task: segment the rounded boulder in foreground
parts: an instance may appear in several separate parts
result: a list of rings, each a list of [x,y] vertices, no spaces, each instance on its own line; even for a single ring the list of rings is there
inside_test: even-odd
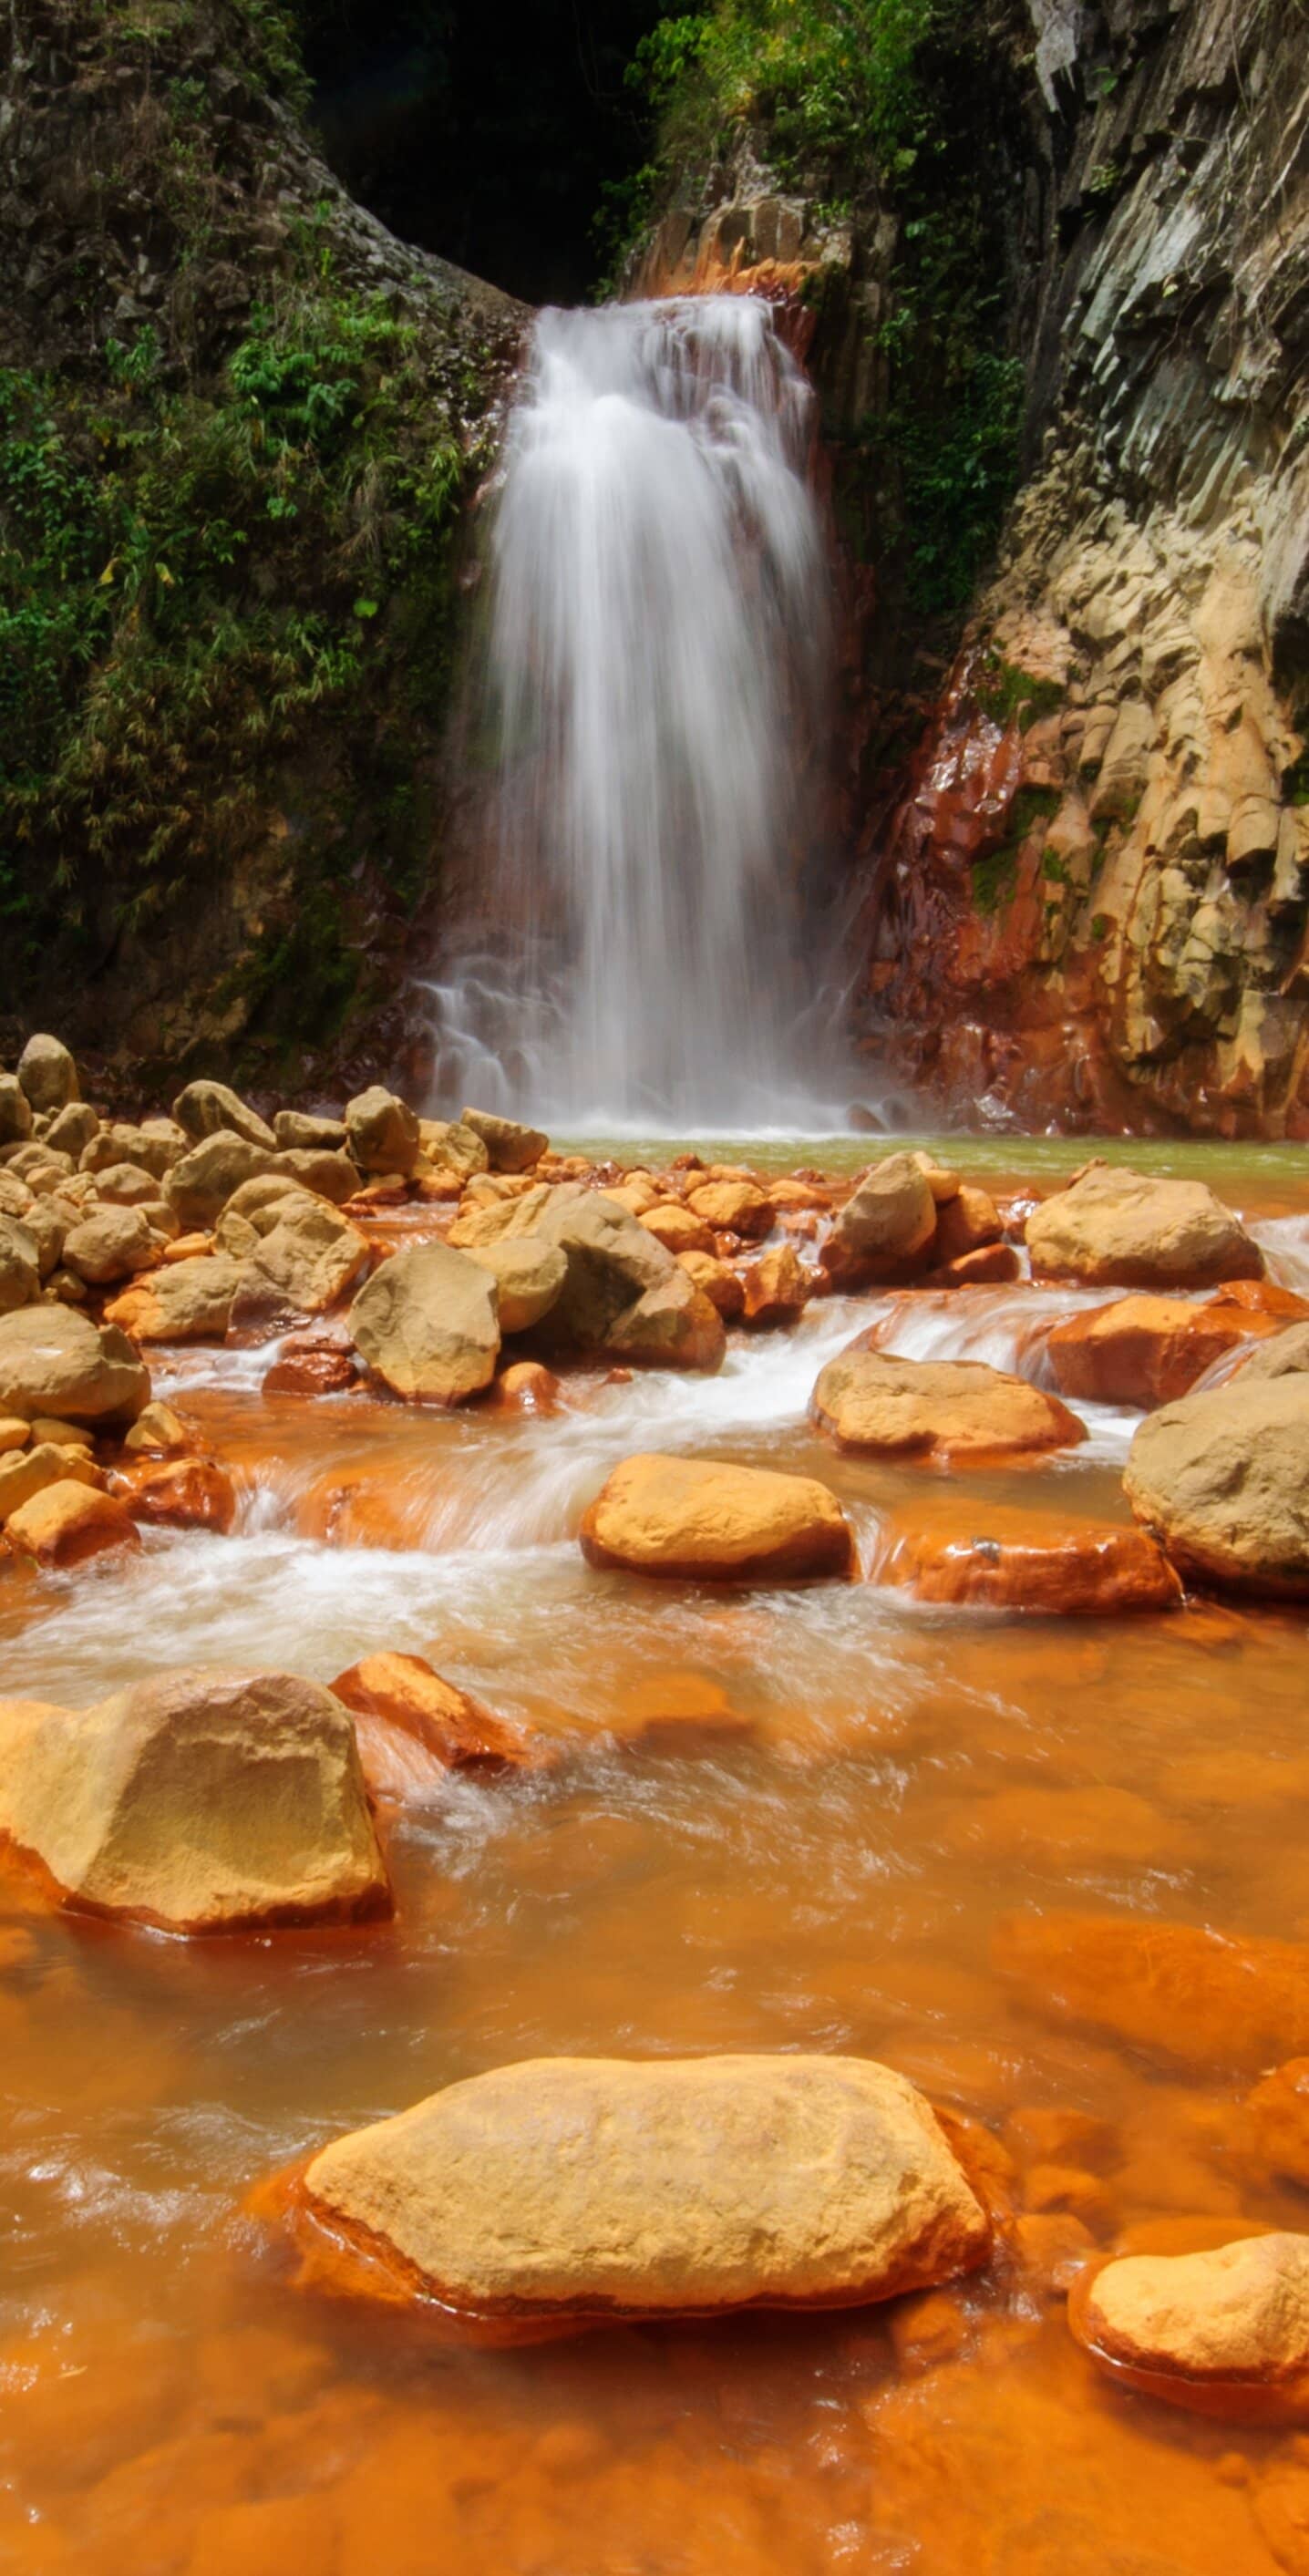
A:
[[[846,1450],[874,1453],[930,1456],[941,1460],[1027,1454],[1067,1446],[1086,1438],[1085,1426],[1060,1400],[1020,1378],[978,1362],[919,1362],[855,1346],[830,1361],[819,1375],[810,1407],[816,1420]]]
[[[574,2326],[613,2317],[705,2316],[741,2308],[839,2307],[883,2299],[971,2271],[989,2252],[990,2226],[927,2101],[902,2077],[874,2061],[838,2057],[757,2055],[651,2062],[570,2058],[530,2060],[456,2083],[396,2117],[338,2140],[310,2161],[302,2185],[306,2208],[363,2258],[355,2283],[393,2301],[397,2292],[475,2317]]]
[[[322,1686],[287,1674],[198,1670],[175,1672],[130,1686],[86,1711],[0,1702],[0,1834],[39,1863],[64,1904],[182,1932],[220,1932],[270,1924],[347,1920],[390,1911],[390,1890],[364,1786],[352,1719]]]
[[[77,1423],[98,1425],[135,1420],[150,1398],[150,1376],[132,1343],[112,1324],[97,1328],[89,1319],[61,1305],[43,1304],[0,1317],[0,1410],[30,1419],[44,1415]]]
[[[1134,1435],[1124,1475],[1124,1490],[1135,1517],[1156,1533],[1181,1571],[1223,1587],[1279,1597],[1309,1597],[1309,1375],[1301,1371],[1274,1378],[1251,1377],[1248,1368],[1220,1387],[1188,1396],[1147,1416]]]
[[[817,1480],[720,1462],[654,1454],[629,1458],[614,1471],[583,1518],[579,1536],[586,1561],[597,1567],[687,1580],[794,1581],[851,1574],[856,1568],[853,1534],[836,1497]]]
[[[1281,2232],[1242,2238],[1212,2251],[1173,2256],[1143,2254],[1110,2261],[1079,2284],[1069,2305],[1072,2330],[1094,2358],[1127,2383],[1190,2411],[1254,2421],[1309,2421],[1309,2235]]]

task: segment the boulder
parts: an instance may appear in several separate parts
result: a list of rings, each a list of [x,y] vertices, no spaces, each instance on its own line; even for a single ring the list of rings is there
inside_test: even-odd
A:
[[[1070,2323],[1080,2343],[1120,2381],[1190,2411],[1264,2422],[1309,2421],[1309,2234],[1278,2232],[1244,2237],[1211,2250],[1170,2255],[1145,2252],[1110,2260],[1079,2280],[1069,2305]]]
[[[1309,1371],[1309,1324],[1298,1323],[1292,1326],[1282,1326],[1259,1348],[1253,1350],[1241,1361],[1239,1374],[1243,1385],[1250,1385],[1299,1376]]]
[[[62,1239],[62,1263],[89,1285],[107,1285],[127,1278],[157,1261],[158,1249],[146,1219],[138,1207],[110,1204],[91,1209]]]
[[[275,1170],[305,1189],[337,1206],[343,1206],[359,1189],[359,1175],[348,1154],[341,1150],[320,1148],[279,1149]]]
[[[216,1080],[200,1079],[188,1084],[173,1103],[173,1118],[186,1136],[197,1142],[220,1133],[230,1133],[271,1153],[277,1142],[273,1129],[228,1086]]]
[[[33,1113],[27,1096],[15,1074],[0,1072],[0,1147],[24,1140],[31,1135]]]
[[[80,1155],[80,1170],[93,1176],[117,1164],[128,1163],[161,1179],[185,1157],[190,1146],[186,1132],[169,1120],[150,1120],[137,1125],[117,1122],[98,1127]]]
[[[1041,2014],[1088,2023],[1138,2047],[1198,2067],[1259,2070],[1282,2055],[1309,2051],[1309,1946],[1253,1937],[1229,1937],[1207,1928],[1153,1918],[1029,1912],[1001,1918],[992,1940],[993,1965]]]
[[[311,2159],[302,2181],[306,2208],[362,2255],[357,2285],[385,2298],[417,2295],[477,2316],[578,2324],[610,2317],[704,2316],[738,2308],[826,2308],[876,2301],[972,2270],[989,2252],[990,2225],[928,2104],[904,2078],[870,2060],[762,2054],[689,2060],[542,2059],[494,2070],[452,2085],[396,2117],[338,2140]]]
[[[135,1464],[126,1472],[127,1502],[134,1519],[166,1526],[209,1529],[225,1535],[231,1530],[236,1514],[236,1494],[231,1475],[214,1459],[188,1455],[181,1458]]]
[[[561,1392],[559,1379],[542,1362],[528,1360],[513,1363],[498,1374],[494,1387],[498,1399],[507,1407],[528,1413],[553,1413],[557,1408]]]
[[[560,1294],[567,1272],[567,1260],[561,1248],[527,1234],[468,1249],[464,1256],[486,1270],[495,1281],[500,1329],[503,1334],[513,1334],[530,1329],[547,1315]]]
[[[1050,1369],[1063,1393],[1083,1399],[1148,1408],[1180,1398],[1220,1358],[1246,1341],[1282,1334],[1280,1319],[1215,1302],[1199,1306],[1177,1298],[1137,1294],[1063,1319],[1049,1332],[1045,1346]]]
[[[928,1178],[913,1155],[897,1152],[879,1163],[864,1177],[838,1214],[818,1257],[827,1276],[838,1285],[893,1281],[925,1265],[936,1236],[937,1206]]]
[[[153,1401],[147,1404],[125,1437],[124,1448],[130,1454],[174,1455],[189,1452],[194,1446],[194,1441],[183,1420],[169,1405],[161,1401]]]
[[[402,1252],[383,1263],[356,1298],[348,1315],[348,1331],[369,1368],[392,1392],[412,1401],[458,1403],[491,1383],[500,1342],[495,1283],[487,1270],[446,1245],[429,1245]]]
[[[678,1264],[726,1322],[736,1321],[744,1312],[745,1292],[742,1277],[729,1263],[708,1254],[690,1252],[677,1255]]]
[[[151,1344],[221,1340],[225,1337],[241,1277],[240,1265],[227,1254],[213,1254],[159,1267],[121,1292],[105,1310],[106,1321],[121,1328],[136,1341]]]
[[[74,1099],[54,1114],[43,1140],[48,1148],[68,1154],[76,1165],[99,1131],[100,1122],[94,1109],[79,1099]]]
[[[500,1241],[509,1233],[533,1232],[537,1216],[550,1206],[554,1193],[547,1183],[536,1184],[514,1201],[498,1193],[488,1200],[475,1195],[471,1184],[462,1196],[458,1213],[446,1238],[452,1247],[471,1249]]]
[[[128,1162],[119,1162],[104,1168],[95,1175],[97,1201],[126,1206],[144,1206],[158,1201],[161,1183],[144,1167]]]
[[[345,1120],[349,1152],[363,1173],[409,1173],[422,1150],[418,1118],[403,1100],[377,1084],[346,1103]]]
[[[10,1514],[4,1528],[11,1547],[44,1567],[65,1569],[120,1546],[134,1548],[140,1544],[132,1521],[121,1500],[84,1481],[77,1467],[66,1464],[63,1476],[47,1485]]]
[[[65,1239],[71,1223],[76,1221],[78,1212],[64,1202],[48,1197],[37,1197],[21,1221],[22,1229],[30,1238],[36,1249],[39,1273],[44,1282],[60,1267]]]
[[[706,1182],[688,1191],[687,1207],[712,1233],[729,1232],[746,1239],[761,1239],[772,1230],[776,1213],[768,1194],[752,1182],[739,1180],[719,1180]],[[696,1247],[683,1244],[672,1248],[683,1249]]]
[[[535,1189],[507,1206],[481,1213],[499,1222],[499,1239],[530,1234],[559,1247],[567,1258],[567,1277],[541,1330],[549,1348],[606,1353],[635,1365],[717,1366],[722,1354],[721,1326],[709,1327],[692,1285],[669,1252],[627,1211],[606,1196],[575,1185]],[[644,1302],[653,1290],[666,1293],[648,1306]]]
[[[34,1194],[20,1176],[11,1172],[8,1168],[0,1168],[0,1215],[25,1220],[35,1203]]]
[[[305,1334],[292,1336],[282,1343],[278,1358],[262,1380],[262,1393],[266,1397],[288,1394],[300,1396],[318,1396],[348,1391],[358,1383],[357,1363],[352,1349],[328,1337]]]
[[[1250,2139],[1258,2155],[1277,2173],[1287,2176],[1303,2187],[1309,2186],[1309,2057],[1296,2057],[1277,2067],[1252,2089],[1244,2107]]]
[[[937,1264],[923,1275],[923,1286],[958,1288],[972,1286],[1010,1284],[1022,1277],[1022,1264],[1015,1246],[1000,1241],[958,1255],[949,1261]]]
[[[813,1279],[790,1244],[784,1243],[767,1250],[743,1271],[743,1323],[750,1330],[768,1330],[792,1324],[804,1309],[812,1293]]]
[[[80,1088],[75,1060],[66,1046],[51,1034],[38,1033],[29,1038],[19,1059],[16,1075],[35,1115],[52,1115],[80,1100]]]
[[[1110,1615],[1174,1608],[1182,1598],[1181,1580],[1157,1543],[1140,1530],[1108,1523],[1030,1512],[1012,1504],[950,1502],[930,1511],[925,1505],[890,1515],[881,1525],[870,1573],[875,1580],[905,1586],[924,1601],[1066,1616]]]
[[[275,1114],[272,1124],[273,1138],[279,1150],[344,1152],[348,1133],[343,1119],[283,1109]]]
[[[1263,1274],[1263,1254],[1236,1217],[1204,1182],[1156,1178],[1131,1169],[1094,1163],[1067,1188],[1039,1204],[1027,1218],[1026,1238],[1034,1274],[1044,1277],[1068,1278],[1094,1285],[1199,1287]]]
[[[549,1148],[548,1135],[505,1117],[465,1107],[461,1111],[458,1124],[476,1136],[485,1147],[489,1166],[493,1172],[518,1174],[532,1167]],[[443,1153],[433,1158],[439,1161],[451,1159]]]
[[[472,1696],[442,1678],[423,1657],[383,1651],[367,1657],[337,1677],[330,1686],[334,1695],[358,1717],[398,1731],[429,1753],[443,1769],[486,1768],[501,1770],[533,1766],[534,1751],[524,1730],[494,1715]]]
[[[605,1347],[608,1357],[633,1367],[666,1367],[713,1373],[721,1366],[727,1346],[723,1323],[715,1306],[675,1264],[672,1273],[622,1312],[611,1327]]]
[[[215,1247],[244,1263],[238,1303],[252,1310],[261,1306],[306,1315],[322,1314],[338,1302],[369,1265],[373,1253],[367,1236],[331,1203],[274,1174],[247,1184],[230,1199],[215,1229]]]
[[[0,1318],[34,1304],[40,1295],[41,1279],[38,1243],[24,1222],[16,1218],[0,1215]]]
[[[637,1455],[617,1467],[583,1517],[579,1536],[583,1553],[591,1565],[678,1579],[795,1582],[828,1576],[849,1576],[855,1569],[854,1538],[836,1497],[817,1480],[714,1461],[663,1455]]]
[[[645,1230],[676,1256],[689,1251],[712,1254],[714,1235],[708,1222],[679,1200],[657,1201],[643,1210],[631,1209]],[[621,1204],[626,1204],[626,1197],[614,1192],[605,1194],[615,1198]]]
[[[43,1490],[61,1480],[70,1480],[90,1486],[103,1487],[103,1475],[88,1457],[47,1439],[38,1439],[10,1456],[0,1454],[0,1524]]]
[[[961,1183],[947,1200],[937,1206],[935,1239],[932,1248],[933,1262],[940,1265],[1001,1242],[1004,1230],[999,1211],[985,1190]]]
[[[0,1458],[29,1445],[32,1435],[30,1422],[11,1414],[1,1414],[0,1419]]]
[[[1124,1490],[1134,1515],[1157,1535],[1183,1573],[1229,1588],[1271,1596],[1309,1597],[1309,1376],[1301,1372],[1251,1382],[1248,1368],[1218,1388],[1190,1395],[1147,1416],[1135,1433],[1124,1473]]]
[[[274,1152],[226,1130],[221,1129],[210,1134],[168,1170],[164,1183],[165,1196],[184,1228],[211,1228],[229,1199],[242,1184],[275,1168]]]
[[[490,1160],[487,1147],[480,1135],[462,1121],[441,1121],[419,1120],[419,1132],[422,1151],[432,1166],[468,1177],[489,1170]]]
[[[945,1459],[1028,1454],[1071,1445],[1085,1439],[1085,1427],[1059,1400],[1020,1378],[978,1362],[918,1362],[854,1346],[827,1364],[816,1382],[811,1407],[815,1420],[845,1449],[894,1455],[918,1455]]]
[[[390,1911],[390,1891],[365,1793],[352,1722],[338,1701],[318,1684],[284,1674],[203,1670],[174,1672],[134,1684],[87,1710],[0,1703],[0,1832],[41,1862],[65,1904],[185,1932],[230,1931],[258,1925],[351,1919]]]
[[[109,1322],[99,1329],[86,1317],[57,1305],[45,1304],[0,1319],[0,1410],[29,1419],[43,1414],[85,1424],[132,1423],[150,1399],[149,1372],[122,1331]]]

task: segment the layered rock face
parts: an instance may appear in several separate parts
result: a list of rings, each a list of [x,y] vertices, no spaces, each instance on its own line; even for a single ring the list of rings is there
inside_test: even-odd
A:
[[[983,1099],[1038,1123],[1196,1127],[1223,1134],[1309,1135],[1309,760],[1309,461],[1295,431],[1309,257],[1303,142],[1309,106],[1302,32],[1291,15],[1244,0],[1097,8],[1030,0],[1044,104],[1031,191],[1041,198],[1027,426],[1037,461],[1012,510],[996,576],[982,597],[875,861],[863,995],[865,1040],[956,1113]]]

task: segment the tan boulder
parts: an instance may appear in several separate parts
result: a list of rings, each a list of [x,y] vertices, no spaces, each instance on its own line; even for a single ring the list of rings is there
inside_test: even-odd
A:
[[[741,1275],[728,1263],[709,1254],[690,1252],[677,1255],[678,1263],[692,1282],[707,1298],[726,1323],[739,1319],[744,1310],[745,1292]]]
[[[0,1215],[0,1318],[34,1304],[41,1294],[40,1256],[37,1241],[24,1222],[18,1219]]]
[[[843,1285],[882,1280],[892,1282],[927,1264],[936,1235],[937,1206],[929,1180],[915,1157],[903,1152],[888,1156],[865,1176],[837,1215],[819,1257],[823,1269],[833,1281]]]
[[[591,1565],[679,1579],[794,1582],[827,1576],[847,1576],[856,1569],[853,1535],[835,1495],[814,1479],[701,1459],[640,1454],[625,1461],[612,1474],[582,1519],[579,1541]]]
[[[194,1439],[182,1418],[165,1402],[156,1400],[147,1404],[125,1437],[124,1448],[130,1454],[182,1454],[194,1449]]]
[[[57,1305],[44,1304],[0,1319],[0,1409],[30,1419],[39,1414],[87,1424],[134,1421],[150,1397],[149,1372],[124,1334],[110,1323],[99,1329],[86,1317]]]
[[[5,1456],[11,1452],[21,1450],[29,1444],[32,1436],[31,1423],[25,1419],[11,1414],[2,1414],[0,1418],[0,1456]]]
[[[233,1323],[262,1312],[313,1315],[329,1311],[368,1268],[373,1253],[367,1236],[332,1203],[275,1174],[248,1183],[230,1199],[215,1228],[215,1247],[242,1262],[242,1275],[233,1310]]]
[[[67,1234],[78,1221],[79,1212],[63,1200],[47,1196],[35,1197],[29,1210],[22,1220],[22,1229],[30,1238],[35,1247],[39,1274],[42,1281],[48,1281],[61,1264]]]
[[[142,1343],[179,1343],[224,1339],[241,1277],[240,1265],[228,1255],[218,1253],[175,1264],[163,1264],[121,1292],[105,1310],[107,1320]]]
[[[157,1202],[161,1182],[145,1168],[129,1162],[121,1162],[108,1167],[95,1174],[95,1196],[97,1201],[127,1207],[143,1207]]]
[[[1085,1426],[1057,1399],[1024,1380],[978,1362],[918,1362],[855,1346],[828,1363],[818,1377],[812,1400],[812,1415],[843,1449],[950,1459],[1029,1454],[1071,1445],[1085,1438]]]
[[[727,1342],[720,1312],[675,1263],[672,1273],[622,1312],[611,1327],[604,1349],[611,1358],[634,1367],[667,1367],[713,1373],[722,1365]]]
[[[870,2060],[763,2054],[686,2060],[543,2059],[498,2069],[455,2084],[392,2119],[338,2140],[313,2158],[303,2178],[307,2208],[364,2255],[358,2285],[394,2299],[398,2287],[463,2312],[578,2324],[611,2316],[707,2315],[737,2308],[847,2306],[886,2298],[974,2269],[988,2254],[991,2228],[927,2103],[904,2078]]]
[[[486,1212],[500,1221],[500,1239],[531,1234],[560,1247],[568,1261],[564,1284],[540,1330],[547,1350],[599,1352],[632,1365],[716,1369],[725,1347],[720,1321],[670,1254],[632,1215],[606,1195],[574,1185],[534,1188],[512,1206]]]
[[[1138,2046],[1196,2066],[1260,2069],[1279,2056],[1309,2052],[1309,1946],[1253,1937],[1228,1937],[1210,1929],[1155,1918],[1029,1912],[1002,1917],[992,1938],[993,1965],[1041,2013],[1091,2024]]]
[[[0,1148],[30,1136],[33,1116],[31,1105],[16,1075],[0,1071]]]
[[[788,1242],[768,1249],[743,1271],[743,1322],[749,1330],[771,1330],[794,1323],[810,1299],[813,1286],[812,1276]]]
[[[1006,1504],[961,1502],[950,1497],[933,1508],[926,1503],[892,1514],[880,1525],[871,1579],[908,1587],[920,1600],[1065,1616],[1112,1615],[1174,1608],[1182,1598],[1181,1580],[1159,1546],[1141,1530]]]
[[[1134,1435],[1124,1474],[1124,1491],[1135,1517],[1158,1535],[1182,1572],[1229,1588],[1274,1596],[1309,1597],[1309,1376],[1301,1372],[1250,1382],[1249,1367],[1220,1387],[1190,1395],[1147,1416]]]
[[[217,1133],[232,1133],[247,1142],[271,1152],[277,1144],[273,1130],[234,1090],[220,1081],[204,1078],[190,1082],[173,1102],[173,1120],[196,1143]]]
[[[1084,1399],[1148,1408],[1180,1398],[1219,1358],[1246,1341],[1281,1334],[1280,1319],[1217,1302],[1197,1306],[1182,1299],[1141,1294],[1065,1318],[1051,1329],[1045,1344],[1049,1365],[1063,1393]]]
[[[690,1251],[712,1253],[714,1235],[709,1223],[679,1200],[656,1200],[644,1210],[635,1210],[638,1222],[659,1242],[675,1256]],[[617,1191],[606,1194],[618,1198]]]
[[[100,1122],[94,1109],[80,1100],[74,1100],[54,1113],[43,1139],[47,1147],[70,1155],[76,1164],[99,1130]]]
[[[6,1168],[0,1168],[0,1216],[10,1217],[25,1221],[34,1204],[34,1194],[23,1179]]]
[[[90,1285],[107,1285],[127,1278],[152,1265],[159,1256],[148,1222],[138,1207],[106,1205],[89,1211],[63,1238],[62,1255],[63,1264]]]
[[[52,1115],[81,1098],[76,1062],[69,1049],[55,1037],[46,1033],[35,1033],[28,1040],[18,1060],[17,1077],[35,1115]]]
[[[417,1116],[401,1098],[376,1084],[347,1102],[345,1113],[348,1149],[363,1173],[409,1173],[422,1149]]]
[[[62,1449],[79,1449],[90,1453],[92,1446],[92,1434],[85,1426],[72,1424],[54,1416],[35,1416],[29,1427],[31,1438],[37,1442],[48,1442]]]
[[[1279,2232],[1245,2237],[1211,2250],[1173,2255],[1147,2253],[1127,2255],[1097,2268],[1075,2287],[1068,2315],[1079,2341],[1116,2379],[1191,2411],[1272,2423],[1309,2420],[1309,2234]]]
[[[399,1253],[382,1265],[356,1297],[348,1316],[349,1335],[370,1369],[392,1392],[409,1400],[451,1404],[464,1400],[491,1382],[500,1345],[495,1283],[487,1270],[446,1245],[430,1245]]]
[[[487,1199],[477,1196],[471,1185],[462,1196],[459,1212],[445,1239],[453,1248],[470,1249],[500,1241],[510,1234],[535,1231],[535,1220],[549,1207],[553,1194],[549,1184],[537,1183],[515,1201],[498,1193]]]
[[[1251,1351],[1240,1363],[1240,1375],[1243,1385],[1257,1384],[1302,1375],[1309,1370],[1309,1322],[1278,1328],[1262,1347]]]
[[[458,1124],[478,1137],[486,1149],[490,1170],[500,1173],[518,1174],[532,1167],[549,1148],[547,1135],[517,1121],[491,1113],[466,1107],[461,1110]]]
[[[567,1259],[561,1249],[529,1234],[467,1249],[465,1257],[486,1270],[495,1281],[500,1329],[503,1334],[513,1334],[530,1329],[547,1315],[560,1294],[567,1272]]]
[[[1095,1163],[1066,1188],[1038,1205],[1027,1218],[1026,1240],[1036,1276],[1075,1279],[1085,1283],[1148,1287],[1197,1286],[1262,1275],[1263,1255],[1238,1219],[1203,1182],[1156,1178],[1130,1169]]]
[[[160,1182],[190,1149],[187,1133],[170,1120],[153,1120],[140,1123],[114,1122],[98,1125],[79,1154],[80,1172],[97,1177],[104,1171],[124,1164],[150,1173]]]
[[[733,1233],[745,1239],[761,1239],[772,1230],[776,1212],[767,1193],[750,1180],[722,1179],[709,1181],[687,1191],[687,1207],[714,1233]],[[679,1249],[694,1248],[684,1244]]]
[[[65,1462],[64,1473],[10,1513],[4,1530],[12,1548],[43,1566],[57,1569],[71,1566],[118,1547],[135,1547],[140,1544],[132,1519],[119,1499],[82,1480],[82,1464]]]
[[[196,1145],[165,1173],[164,1194],[184,1230],[212,1227],[233,1193],[244,1183],[277,1167],[274,1150],[251,1142],[228,1129],[218,1129]]]
[[[173,1672],[131,1686],[83,1712],[0,1703],[0,1831],[41,1862],[64,1903],[187,1932],[235,1930],[252,1925],[352,1919],[391,1910],[389,1885],[370,1814],[350,1717],[321,1685],[284,1674],[202,1670]]]
[[[342,1207],[359,1189],[359,1175],[347,1152],[322,1148],[279,1150],[276,1159],[276,1172],[301,1185],[302,1189]]]
[[[972,1185],[960,1184],[946,1201],[938,1205],[932,1260],[940,1265],[1001,1242],[1004,1229],[998,1209],[988,1193]]]
[[[535,1766],[535,1750],[524,1730],[494,1714],[469,1694],[443,1679],[423,1657],[382,1651],[365,1658],[337,1677],[329,1687],[337,1698],[359,1718],[385,1731],[394,1730],[416,1743],[444,1769],[483,1768],[500,1770]],[[369,1744],[364,1728],[360,1729],[361,1755],[369,1771]]]
[[[490,1160],[486,1146],[481,1137],[461,1121],[438,1121],[423,1119],[419,1121],[420,1144],[423,1154],[434,1168],[452,1170],[466,1178],[490,1170]]]
[[[344,1151],[348,1139],[344,1119],[292,1110],[283,1109],[276,1112],[272,1122],[273,1139],[280,1152],[297,1151],[339,1153]]]
[[[103,1487],[103,1472],[93,1464],[89,1456],[46,1439],[38,1439],[12,1455],[0,1454],[0,1523],[49,1486],[65,1479],[96,1487]]]

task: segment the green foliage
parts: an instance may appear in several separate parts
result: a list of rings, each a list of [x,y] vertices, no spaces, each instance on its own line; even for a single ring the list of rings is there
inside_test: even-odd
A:
[[[1037,677],[991,651],[987,656],[980,677],[975,681],[973,694],[980,712],[1003,728],[1016,721],[1021,732],[1026,733],[1031,725],[1063,704],[1063,686],[1053,679]]]
[[[1283,794],[1288,803],[1299,808],[1309,804],[1309,746],[1284,773],[1282,782]]]
[[[1096,943],[1103,943],[1113,926],[1111,917],[1103,913],[1098,913],[1093,916],[1090,926],[1091,936]]]
[[[1071,874],[1065,862],[1052,847],[1047,846],[1043,855],[1043,875],[1046,880],[1066,887],[1072,883]]]
[[[1009,806],[1004,837],[995,849],[972,863],[971,886],[974,907],[983,917],[991,917],[1011,899],[1016,887],[1021,848],[1039,822],[1050,819],[1061,802],[1057,790],[1039,787],[1019,788]]]

